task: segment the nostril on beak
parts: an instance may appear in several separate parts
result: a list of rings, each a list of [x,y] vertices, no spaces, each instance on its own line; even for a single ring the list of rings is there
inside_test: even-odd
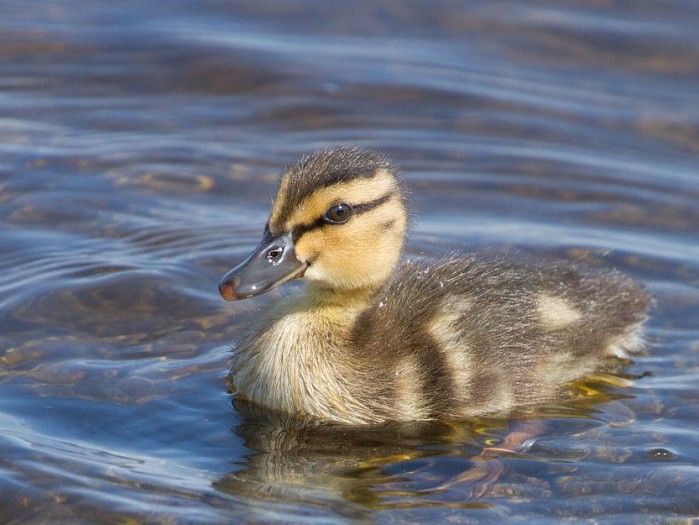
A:
[[[267,251],[266,257],[268,261],[273,262],[277,262],[277,261],[283,253],[284,250],[283,247],[276,246],[271,249]]]
[[[228,301],[232,301],[238,298],[235,292],[234,282],[231,280],[219,283],[219,292],[222,298]]]

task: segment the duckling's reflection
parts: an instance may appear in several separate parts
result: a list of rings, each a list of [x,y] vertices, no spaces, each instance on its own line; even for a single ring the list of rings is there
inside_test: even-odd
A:
[[[574,398],[565,405],[539,408],[536,413],[513,419],[483,418],[457,422],[428,421],[357,426],[322,424],[310,420],[275,412],[239,399],[233,400],[234,408],[244,418],[234,431],[251,451],[239,468],[214,484],[218,490],[254,503],[256,509],[268,513],[308,512],[309,507],[320,513],[326,512],[355,519],[368,518],[372,511],[398,505],[415,505],[415,497],[440,500],[438,493],[448,492],[449,505],[463,508],[488,506],[487,498],[481,498],[502,481],[512,490],[512,483],[520,485],[518,491],[536,490],[540,496],[547,492],[544,479],[508,472],[511,459],[527,457],[525,442],[548,431],[547,423],[564,420],[566,429],[575,434],[606,423],[590,416],[604,402],[607,415],[614,413],[615,399],[627,396],[608,384],[587,382],[576,384]],[[546,470],[546,464],[539,459],[535,462]]]
[[[493,418],[463,422],[422,421],[356,426],[321,424],[272,411],[241,400],[234,400],[234,407],[244,418],[234,431],[252,451],[239,466],[240,470],[231,473],[215,484],[216,489],[248,502],[255,513],[262,512],[268,518],[315,512],[314,516],[338,517],[369,521],[374,511],[396,507],[433,505],[442,506],[444,496],[450,500],[449,507],[482,508],[492,506],[480,497],[487,491],[483,488],[496,482],[504,468],[498,454],[483,455],[484,445],[501,444],[511,428],[507,420]]]
[[[234,400],[234,407],[245,418],[235,431],[254,452],[247,456],[241,470],[231,473],[216,484],[217,489],[236,496],[289,504],[317,505],[341,514],[358,518],[376,507],[387,492],[375,490],[378,484],[385,484],[396,480],[396,473],[383,471],[385,467],[401,462],[407,469],[419,468],[419,463],[406,466],[406,462],[450,452],[441,448],[448,443],[458,444],[459,455],[478,456],[482,447],[482,438],[476,425],[456,424],[432,421],[428,422],[390,423],[362,426],[319,424],[312,421],[275,412],[241,400]],[[434,478],[424,483],[434,486]],[[420,474],[412,470],[412,476]]]

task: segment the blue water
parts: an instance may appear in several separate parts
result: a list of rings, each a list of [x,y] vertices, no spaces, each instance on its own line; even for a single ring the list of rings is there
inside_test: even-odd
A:
[[[597,523],[687,523],[699,517],[699,124],[699,3],[683,0],[594,3],[578,1],[286,2],[4,1],[0,7],[0,523],[460,523],[593,521]],[[630,376],[644,376],[625,387],[600,377],[571,386],[568,399],[512,420],[484,419],[347,429],[314,428],[232,404],[225,377],[229,355],[252,322],[280,294],[294,293],[295,284],[249,302],[223,303],[215,287],[220,276],[254,246],[262,230],[278,172],[304,152],[348,142],[383,150],[400,163],[414,211],[407,251],[412,256],[481,249],[578,259],[627,271],[649,288],[658,301],[647,328],[651,349],[624,370]],[[519,453],[482,454],[519,430],[533,436]]]

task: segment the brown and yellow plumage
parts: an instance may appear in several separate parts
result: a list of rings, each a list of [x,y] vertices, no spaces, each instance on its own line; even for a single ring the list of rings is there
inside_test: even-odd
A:
[[[640,330],[651,298],[627,276],[611,271],[599,272],[571,263],[528,264],[475,256],[445,259],[433,264],[400,261],[408,216],[393,165],[378,153],[348,147],[309,155],[282,175],[263,240],[253,254],[220,281],[221,296],[230,300],[256,296],[289,279],[304,277],[309,283],[300,297],[289,298],[272,307],[261,329],[235,353],[230,377],[239,395],[270,408],[348,424],[398,420],[453,418],[503,411],[552,399],[563,384],[598,370],[608,357],[622,357],[641,346]]]

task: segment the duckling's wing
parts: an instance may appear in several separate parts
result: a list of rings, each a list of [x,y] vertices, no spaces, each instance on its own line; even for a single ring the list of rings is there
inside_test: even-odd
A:
[[[598,271],[567,262],[527,265],[498,260],[469,257],[447,259],[430,266],[420,262],[409,262],[402,265],[382,291],[376,306],[366,313],[363,320],[364,343],[388,369],[410,370],[414,391],[425,397],[424,402],[412,403],[433,415],[453,414],[465,415],[506,409],[550,397],[560,385],[595,371],[608,355],[624,356],[642,345],[638,327],[646,318],[650,297],[638,284],[619,272]]]

